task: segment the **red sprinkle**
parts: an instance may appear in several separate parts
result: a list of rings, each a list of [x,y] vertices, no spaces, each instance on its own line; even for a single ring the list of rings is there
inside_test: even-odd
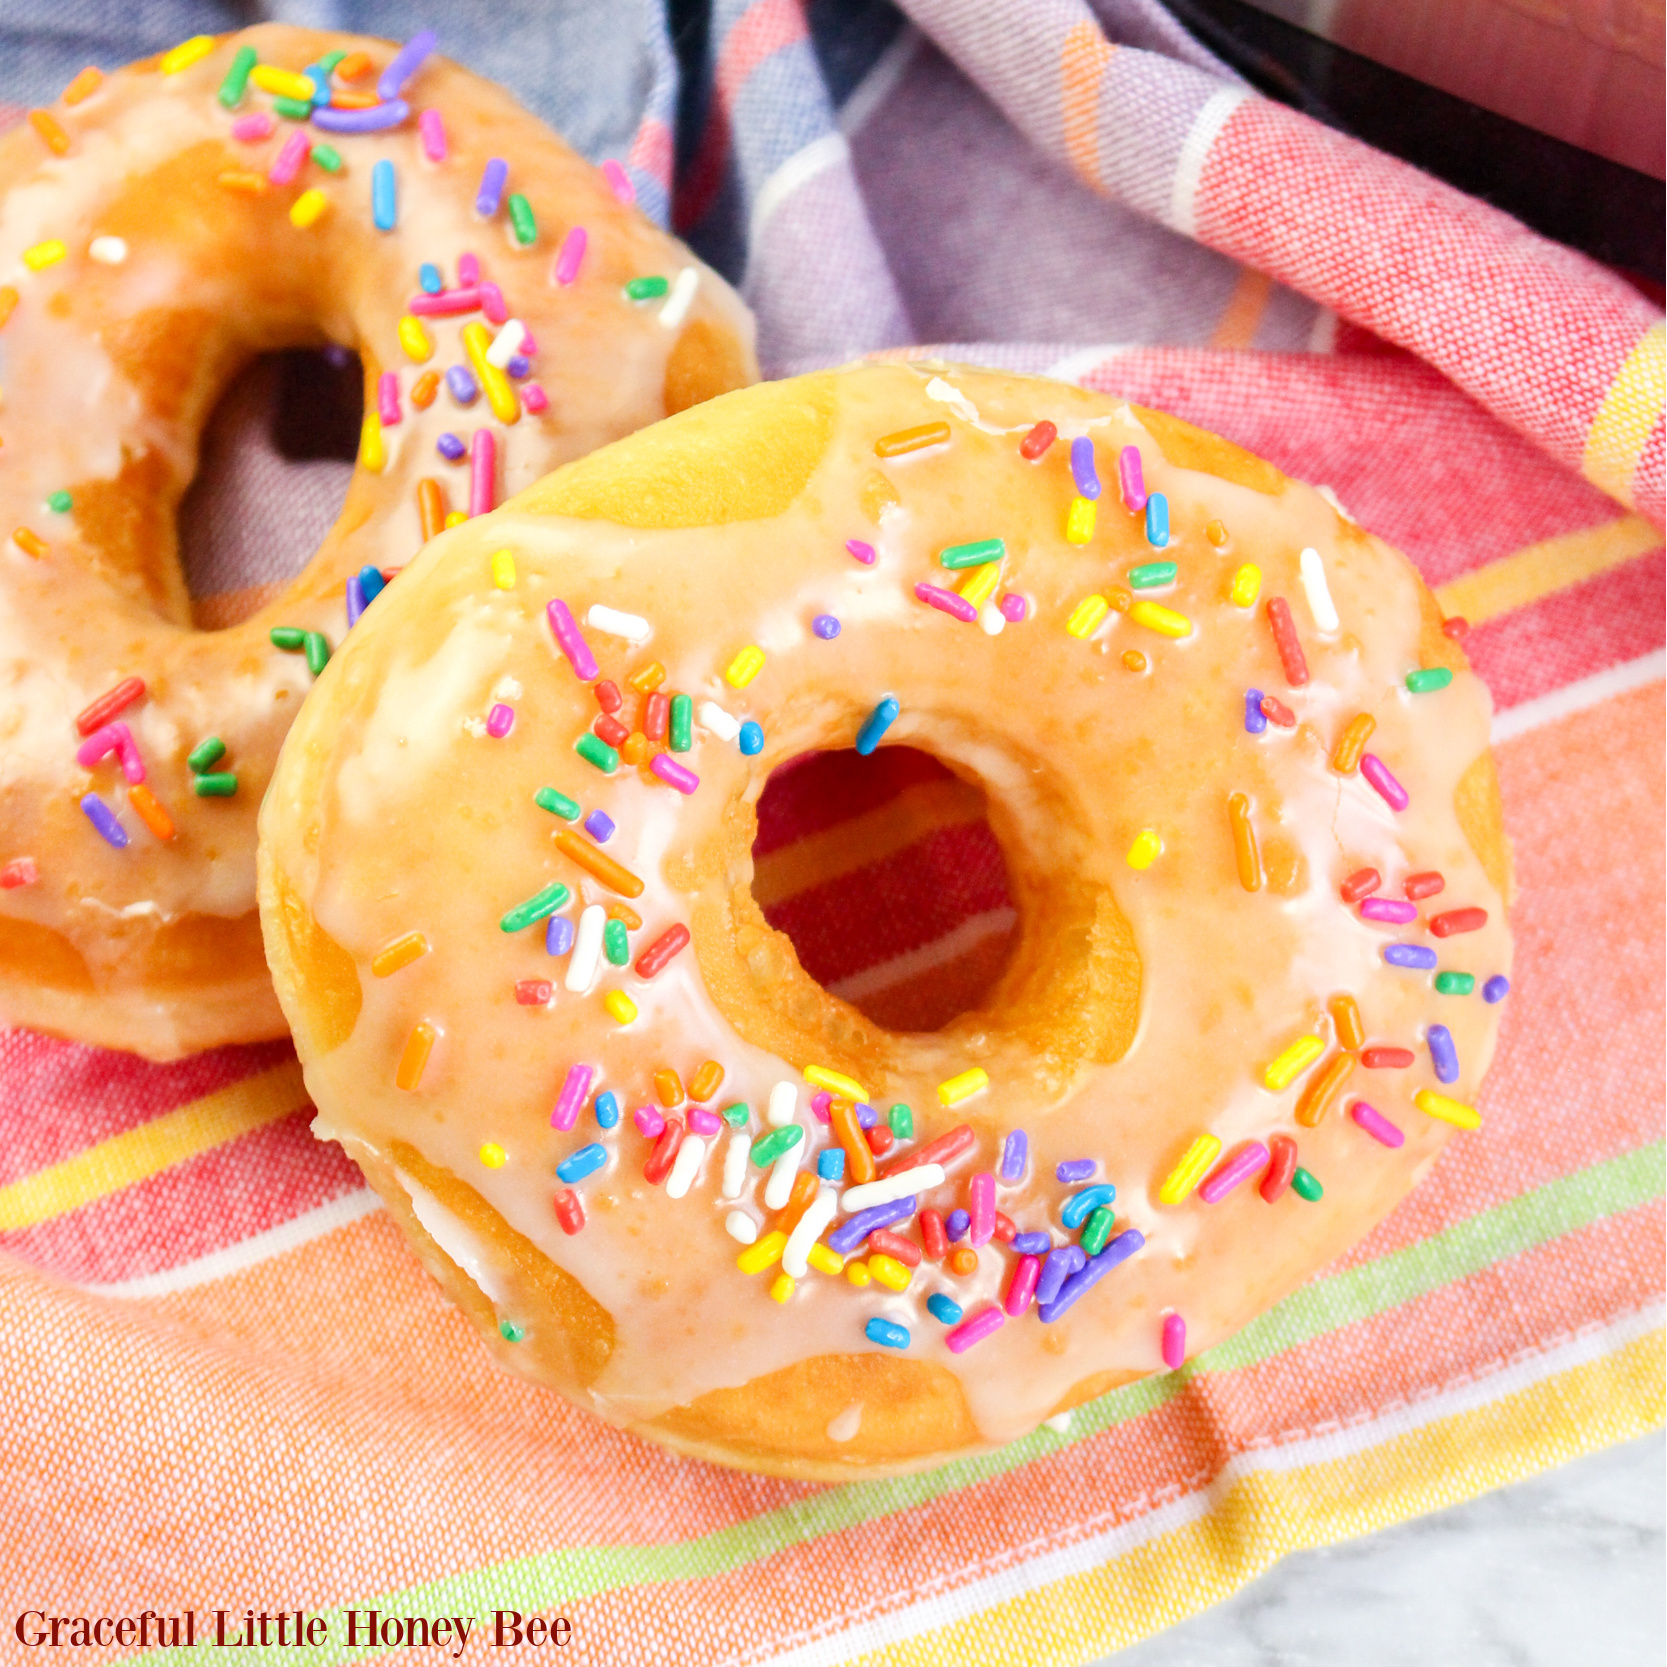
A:
[[[895,1136],[888,1126],[878,1123],[863,1132],[867,1144],[876,1157],[884,1156],[895,1143]]]
[[[944,1134],[915,1151],[895,1160],[880,1172],[880,1178],[926,1164],[935,1163],[946,1165],[954,1158],[968,1151],[975,1143],[974,1131],[970,1125],[964,1124]]]
[[[1035,461],[1041,458],[1052,445],[1057,437],[1057,426],[1051,422],[1045,420],[1037,423],[1027,434],[1021,442],[1019,448],[1020,455],[1028,461]]]
[[[616,684],[610,680],[601,680],[594,685],[593,689],[601,709],[610,715],[618,712],[622,703],[622,697]]]
[[[39,876],[34,858],[27,857],[13,859],[0,868],[0,889],[13,889],[34,883]]]
[[[1263,715],[1271,722],[1280,727],[1294,728],[1296,724],[1295,714],[1274,696],[1268,695],[1263,697],[1260,704]]]
[[[1415,1054],[1410,1050],[1398,1047],[1383,1046],[1364,1049],[1360,1055],[1361,1064],[1368,1069],[1409,1069],[1415,1062]]]
[[[917,1221],[926,1257],[933,1261],[941,1261],[947,1253],[948,1245],[943,1216],[938,1210],[929,1208],[919,1212]]]
[[[650,1184],[657,1185],[669,1174],[684,1136],[684,1126],[680,1118],[673,1117],[666,1120],[665,1125],[644,1165],[643,1176]]]
[[[1428,923],[1431,933],[1440,939],[1454,935],[1478,930],[1486,925],[1488,917],[1486,910],[1478,906],[1449,911],[1432,917]]]
[[[1289,684],[1294,687],[1304,687],[1309,681],[1309,673],[1303,651],[1287,602],[1281,596],[1268,599],[1266,611],[1280,658]]]
[[[1442,626],[1443,633],[1451,640],[1460,641],[1467,635],[1470,629],[1469,622],[1461,616],[1453,616],[1443,620]]]
[[[1368,867],[1357,871],[1346,879],[1340,887],[1340,895],[1346,903],[1353,904],[1377,891],[1381,885],[1381,876],[1375,868]]]
[[[667,739],[669,718],[669,697],[663,693],[655,692],[647,697],[643,719],[643,733],[652,741],[663,742]]]
[[[993,1236],[996,1241],[1003,1243],[1009,1243],[1017,1236],[1017,1227],[1006,1214],[998,1210],[995,1214],[995,1221]]]
[[[585,1217],[580,1198],[570,1189],[566,1189],[555,1197],[555,1212],[562,1230],[570,1236],[578,1233],[584,1227]]]
[[[544,1005],[550,1000],[553,990],[552,981],[539,979],[526,979],[517,982],[515,986],[515,996],[518,1003],[524,1005]]]
[[[642,952],[635,964],[635,971],[641,978],[650,979],[657,975],[690,941],[690,933],[685,925],[678,923],[669,928]]]
[[[922,1258],[922,1250],[911,1241],[885,1229],[878,1229],[869,1235],[867,1245],[870,1253],[883,1253],[910,1267],[918,1266]]]
[[[1405,896],[1412,900],[1417,900],[1438,894],[1444,889],[1445,884],[1444,877],[1437,871],[1427,871],[1407,876],[1404,885]]]
[[[616,718],[604,713],[597,718],[592,726],[595,733],[608,745],[615,748],[621,746],[631,733],[627,726]]]
[[[1295,1141],[1285,1135],[1274,1135],[1269,1139],[1270,1161],[1264,1173],[1258,1189],[1262,1198],[1270,1204],[1276,1202],[1288,1188],[1297,1165],[1298,1151]]]
[[[77,732],[84,737],[91,734],[145,694],[146,687],[142,678],[132,677],[123,681],[87,706],[75,719]]]

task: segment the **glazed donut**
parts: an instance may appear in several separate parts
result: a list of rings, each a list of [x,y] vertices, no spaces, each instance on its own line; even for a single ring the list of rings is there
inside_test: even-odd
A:
[[[183,46],[103,79],[93,70],[0,142],[0,746],[0,1009],[9,1021],[159,1059],[284,1031],[264,962],[254,899],[255,815],[286,727],[352,614],[447,516],[483,511],[568,459],[755,376],[749,317],[724,283],[617,197],[610,184],[500,90],[429,52],[432,36],[406,45],[271,25]],[[341,516],[306,569],[254,615],[227,630],[195,630],[173,525],[209,412],[232,377],[260,353],[330,344],[358,351],[365,372],[364,437]]]
[[[1068,386],[955,366],[868,365],[751,388],[685,413],[557,472],[496,512],[430,543],[378,619],[333,660],[288,736],[261,819],[260,892],[270,958],[325,1136],[341,1141],[500,1361],[656,1442],[726,1463],[809,1479],[911,1469],[1014,1437],[1078,1402],[1210,1348],[1368,1232],[1432,1164],[1455,1126],[1471,1127],[1508,976],[1508,859],[1488,745],[1490,702],[1407,560],[1270,465],[1177,419]],[[773,768],[810,751],[901,744],[929,752],[984,791],[1020,918],[1013,955],[984,1004],[931,1034],[888,1034],[808,979],[749,891],[756,802]],[[494,586],[493,557],[513,551],[515,587]]]

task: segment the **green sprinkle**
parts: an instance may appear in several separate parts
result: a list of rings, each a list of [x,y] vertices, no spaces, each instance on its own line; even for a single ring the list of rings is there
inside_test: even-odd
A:
[[[1435,989],[1441,994],[1470,995],[1475,987],[1475,976],[1466,972],[1444,971],[1437,973],[1434,981]]]
[[[604,952],[609,965],[625,966],[631,958],[627,931],[624,921],[610,918],[604,927]]]
[[[347,54],[346,49],[338,49],[325,54],[317,63],[315,67],[326,77],[330,76]]]
[[[500,1332],[504,1339],[511,1342],[519,1342],[525,1338],[525,1328],[511,1321],[500,1322]]]
[[[1323,1197],[1323,1188],[1317,1178],[1305,1168],[1298,1166],[1294,1171],[1291,1182],[1292,1190],[1301,1198],[1310,1202],[1317,1202]]]
[[[1445,667],[1436,667],[1417,670],[1408,674],[1406,681],[1406,686],[1410,692],[1416,693],[1437,691],[1450,685],[1452,681],[1452,671]]]
[[[189,754],[187,760],[188,767],[193,774],[200,774],[208,770],[224,756],[226,749],[224,742],[218,736],[210,736],[201,741]]]
[[[1173,582],[1177,574],[1177,564],[1173,562],[1152,562],[1135,566],[1128,574],[1128,583],[1132,589],[1151,589]]]
[[[542,787],[534,794],[535,802],[538,806],[555,815],[570,822],[578,819],[582,808],[579,802],[551,787]]]
[[[744,1128],[750,1120],[750,1108],[744,1103],[737,1102],[725,1107],[720,1114],[724,1121],[734,1128]]]
[[[284,119],[298,122],[307,120],[311,114],[313,105],[311,100],[303,101],[280,96],[274,98],[272,107],[275,114]]]
[[[67,513],[72,507],[73,501],[70,492],[63,490],[59,490],[50,494],[46,501],[48,509],[55,513]]]
[[[1080,1238],[1081,1249],[1089,1256],[1096,1256],[1103,1249],[1110,1235],[1115,1219],[1114,1211],[1101,1207],[1093,1211],[1082,1231]]]
[[[307,633],[300,628],[294,627],[275,627],[270,630],[269,639],[273,645],[283,650],[292,651],[303,648]]]
[[[664,276],[651,276],[632,279],[625,287],[624,292],[627,298],[634,302],[658,298],[667,294],[669,287],[669,281]]]
[[[606,774],[612,775],[618,769],[620,760],[618,752],[592,733],[586,732],[575,742],[575,749],[579,756]]]
[[[906,1104],[899,1103],[891,1106],[888,1115],[889,1126],[895,1138],[900,1139],[912,1138],[914,1131],[912,1109]]]
[[[521,247],[530,246],[537,239],[537,224],[532,208],[526,196],[520,193],[512,193],[508,199],[508,209],[514,241]]]
[[[500,919],[500,929],[506,933],[516,932],[554,913],[569,901],[571,894],[568,888],[560,882],[553,882],[531,898],[507,912]]]
[[[319,143],[312,146],[309,156],[312,162],[329,173],[339,173],[343,167],[343,160],[339,152],[331,145],[324,143]]]
[[[803,1139],[804,1129],[796,1122],[773,1130],[762,1136],[751,1145],[750,1156],[751,1162],[758,1167],[767,1167],[784,1154],[792,1150]]]
[[[1004,540],[998,537],[946,547],[940,553],[940,562],[944,568],[955,570],[983,565],[1004,559],[1006,552]]]
[[[236,793],[238,783],[236,775],[231,773],[200,773],[194,776],[192,784],[196,795],[200,797],[230,797]]]
[[[314,631],[304,633],[303,646],[309,670],[316,677],[322,673],[330,657],[330,647],[322,634]]]
[[[229,110],[235,108],[244,97],[250,72],[257,62],[257,52],[254,47],[246,45],[238,50],[218,91],[218,100],[223,107]]]
[[[672,697],[669,716],[669,751],[680,753],[688,752],[692,746],[692,698],[685,694],[677,694]]]

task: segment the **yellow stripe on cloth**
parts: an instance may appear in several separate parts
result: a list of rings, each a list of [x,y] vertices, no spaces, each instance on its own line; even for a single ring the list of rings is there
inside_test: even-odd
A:
[[[1080,21],[1072,25],[1064,39],[1060,60],[1062,121],[1065,149],[1074,169],[1084,181],[1100,191],[1104,189],[1100,176],[1099,143],[1099,104],[1104,75],[1116,49],[1092,21]]]
[[[1598,409],[1587,436],[1582,466],[1582,473],[1602,490],[1632,508],[1632,482],[1643,449],[1667,402],[1667,327],[1658,322],[1649,328],[1626,359]]]
[[[1436,588],[1435,594],[1446,616],[1459,616],[1476,625],[1580,583],[1662,545],[1662,533],[1642,517],[1631,515],[1535,543]]]
[[[308,1101],[299,1063],[291,1061],[190,1102],[147,1123],[99,1143],[70,1158],[0,1188],[0,1231],[13,1231],[39,1223],[98,1200],[291,1114]]]

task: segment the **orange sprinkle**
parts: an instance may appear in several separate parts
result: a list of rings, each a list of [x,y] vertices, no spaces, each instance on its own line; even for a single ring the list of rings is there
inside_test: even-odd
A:
[[[1311,1076],[1296,1106],[1294,1115],[1298,1123],[1306,1127],[1315,1127],[1322,1121],[1335,1097],[1354,1069],[1356,1057],[1352,1052],[1340,1051]]]
[[[371,964],[372,973],[379,978],[386,977],[417,960],[430,951],[430,944],[421,931],[411,931],[393,940],[377,953]]]
[[[218,174],[218,184],[225,189],[251,195],[263,194],[268,188],[268,180],[264,174],[247,170],[224,170]]]
[[[619,749],[622,760],[628,764],[635,765],[642,763],[648,756],[649,746],[646,736],[639,731],[631,733],[621,745]]]
[[[64,103],[70,106],[77,105],[89,97],[99,88],[104,78],[102,73],[97,67],[89,65],[78,72],[65,89],[61,96]]]
[[[24,552],[37,559],[44,558],[49,552],[49,545],[27,527],[17,527],[13,533],[13,539]]]
[[[331,100],[331,108],[349,110],[362,110],[376,107],[381,101],[374,93],[339,90],[333,93]]]
[[[948,1257],[948,1268],[951,1273],[962,1276],[967,1276],[977,1271],[978,1265],[977,1252],[968,1247],[958,1247]]]
[[[629,898],[640,896],[644,889],[644,882],[607,855],[576,831],[566,828],[558,828],[550,835],[557,848],[611,889]]]
[[[1364,1045],[1365,1037],[1363,1023],[1357,1002],[1353,996],[1347,993],[1340,993],[1330,1001],[1329,1008],[1339,1043],[1346,1050],[1357,1051]]]
[[[1122,662],[1125,668],[1132,672],[1140,673],[1146,669],[1147,663],[1146,656],[1140,650],[1131,649],[1124,651],[1122,657]]]
[[[711,1099],[723,1082],[725,1075],[724,1066],[713,1060],[707,1060],[700,1066],[688,1085],[688,1096],[691,1101],[702,1103]]]
[[[652,1081],[656,1095],[665,1107],[672,1108],[681,1104],[685,1096],[682,1082],[676,1071],[668,1067],[664,1067],[654,1073]]]
[[[428,408],[433,402],[437,393],[440,381],[439,372],[429,371],[421,375],[413,385],[410,392],[410,399],[413,406],[419,410]]]
[[[813,1170],[801,1170],[794,1178],[788,1201],[774,1224],[774,1230],[791,1234],[819,1190],[818,1178]]]
[[[62,156],[68,153],[71,147],[69,136],[49,112],[43,109],[33,109],[28,114],[29,122],[50,151],[55,155]]]
[[[1228,541],[1228,530],[1218,518],[1209,522],[1205,529],[1206,536],[1210,543],[1219,548],[1224,546]]]
[[[873,447],[877,456],[886,457],[901,455],[946,442],[951,438],[949,423],[941,421],[894,432],[878,439]]]
[[[875,1173],[874,1155],[865,1138],[851,1101],[836,1096],[829,1103],[830,1124],[836,1138],[845,1152],[848,1166],[848,1184],[862,1184],[873,1180]]]
[[[1375,728],[1375,720],[1370,714],[1362,712],[1356,715],[1346,727],[1332,755],[1331,766],[1336,773],[1347,775],[1355,773],[1365,747]]]
[[[154,796],[146,784],[140,783],[129,787],[127,795],[131,806],[154,836],[161,841],[171,841],[175,836],[175,826],[168,812]]]
[[[19,298],[19,292],[13,285],[0,286],[0,327],[4,326],[16,305]]]
[[[611,920],[619,920],[631,931],[641,929],[642,917],[624,903],[616,902],[607,906],[607,918]]]
[[[1235,853],[1235,860],[1240,883],[1247,892],[1257,892],[1262,886],[1262,877],[1254,829],[1250,819],[1248,797],[1242,793],[1231,793],[1228,799],[1228,812]]]
[[[361,50],[356,50],[349,53],[336,65],[335,74],[343,80],[351,83],[362,80],[372,73],[374,66],[368,54]]]
[[[1121,613],[1129,613],[1133,602],[1132,593],[1121,587],[1112,587],[1105,593],[1112,609]]]
[[[443,530],[447,508],[444,489],[440,481],[432,477],[422,477],[417,484],[417,498],[422,536],[425,542]]]
[[[666,678],[665,666],[656,661],[650,663],[628,677],[627,682],[634,689],[641,693],[648,694],[659,688]]]
[[[419,1022],[411,1032],[400,1059],[396,1074],[396,1084],[401,1090],[412,1091],[417,1088],[421,1080],[437,1035],[436,1027],[427,1020]]]

